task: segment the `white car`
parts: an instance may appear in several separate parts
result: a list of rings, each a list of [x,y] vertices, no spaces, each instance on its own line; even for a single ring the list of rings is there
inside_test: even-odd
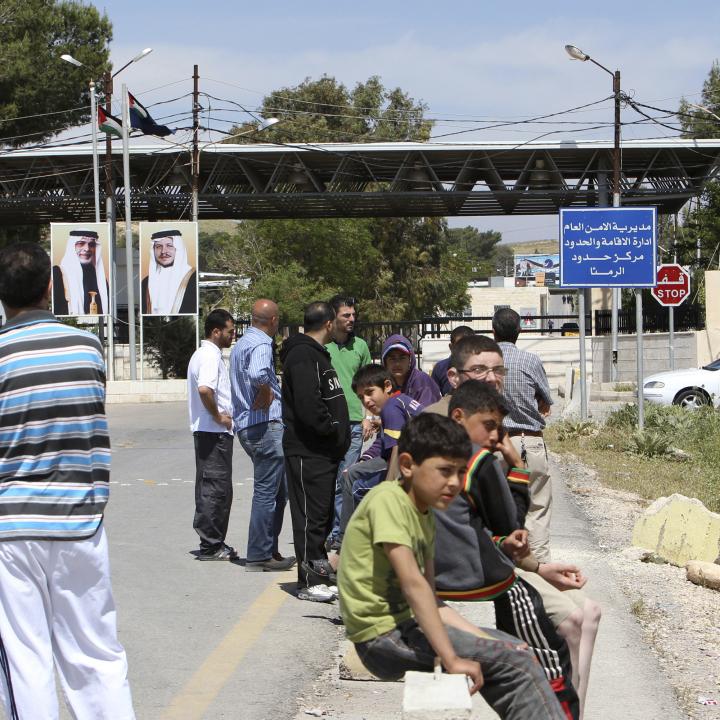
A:
[[[720,358],[701,368],[671,371],[655,374],[645,378],[643,385],[643,396],[646,401],[666,405],[674,404],[689,408],[695,408],[712,403],[715,407],[720,407]]]

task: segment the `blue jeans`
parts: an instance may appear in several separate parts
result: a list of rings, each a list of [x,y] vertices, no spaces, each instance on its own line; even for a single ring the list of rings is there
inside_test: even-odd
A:
[[[335,492],[333,528],[329,540],[337,540],[340,535],[340,521],[342,510],[342,474],[345,469],[356,463],[359,459],[363,444],[362,429],[362,422],[350,422],[351,438],[351,444],[339,466],[336,481]]]
[[[278,550],[278,538],[282,528],[284,511],[287,500],[287,484],[282,440],[284,429],[281,421],[275,420],[269,422],[257,424],[240,431],[238,435],[239,442],[253,462],[254,472],[254,486],[251,511],[247,551],[247,561],[254,562],[269,560]]]

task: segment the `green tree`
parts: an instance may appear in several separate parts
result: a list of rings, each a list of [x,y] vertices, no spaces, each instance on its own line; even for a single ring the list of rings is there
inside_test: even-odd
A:
[[[188,365],[195,348],[196,334],[194,318],[181,316],[170,319],[162,317],[145,317],[144,322],[144,352],[150,363],[162,372],[162,379],[173,378],[186,378]]]
[[[696,270],[704,269],[711,258],[716,258],[720,247],[720,183],[712,181],[706,184],[696,202],[683,212],[676,229],[674,223],[666,223],[666,242],[662,243],[671,253],[672,243],[674,239],[679,262],[686,264],[695,264],[697,242],[699,239],[702,259],[701,264]],[[680,104],[679,115],[684,137],[694,138],[720,138],[720,63],[715,60],[703,85],[699,106],[706,108],[705,110],[696,107],[683,98]],[[697,273],[695,286],[700,287],[700,283],[703,279],[702,273]]]
[[[303,306],[313,299],[327,297],[338,291],[358,298],[364,320],[387,320],[414,319],[440,312],[460,312],[467,304],[467,283],[471,275],[468,254],[454,250],[445,220],[420,218],[362,219],[244,221],[234,234],[201,235],[201,252],[207,257],[208,269],[234,274],[238,279],[219,301],[247,311],[252,299],[263,294],[279,301],[284,322],[301,319]],[[277,117],[282,121],[272,129],[274,143],[330,142],[372,142],[394,140],[427,141],[433,124],[424,118],[425,105],[398,88],[387,90],[376,75],[350,90],[330,76],[315,80],[307,79],[298,86],[275,91],[264,99],[260,111],[264,117]],[[231,139],[227,142],[253,141],[253,135]],[[249,125],[234,127],[235,133],[249,129]]]
[[[430,138],[432,122],[424,118],[425,104],[415,100],[399,88],[386,89],[378,76],[371,76],[365,83],[357,83],[352,91],[332,77],[325,75],[315,81],[307,77],[299,86],[279,89],[264,98],[259,113],[265,117],[277,117],[281,122],[272,129],[274,143],[331,142],[375,142],[393,140],[411,140],[424,141]],[[242,138],[229,138],[227,142],[252,142],[255,138],[246,135]],[[232,128],[230,132],[243,132],[253,126],[246,124]]]
[[[109,43],[112,37],[111,24],[106,14],[101,15],[95,7],[71,0],[0,0],[0,120],[2,124],[1,143],[13,146],[38,143],[67,128],[89,121],[89,79],[98,79],[109,66]],[[84,68],[73,67],[60,59],[62,53],[70,53],[84,64]]]

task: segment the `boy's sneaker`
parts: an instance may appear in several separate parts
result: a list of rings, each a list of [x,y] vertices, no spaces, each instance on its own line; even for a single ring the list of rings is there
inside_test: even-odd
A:
[[[333,593],[334,597],[337,598],[339,594],[338,591],[337,585],[330,585],[329,587],[328,585],[328,590]]]
[[[296,563],[295,557],[290,557],[279,560],[273,558],[263,561],[246,561],[245,570],[251,572],[261,572],[284,571],[291,569]]]
[[[297,595],[298,599],[303,600],[317,602],[330,602],[334,600],[336,596],[327,586],[322,584],[299,588]]]

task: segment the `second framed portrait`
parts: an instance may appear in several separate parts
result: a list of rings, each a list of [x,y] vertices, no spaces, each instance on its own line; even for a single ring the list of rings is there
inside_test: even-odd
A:
[[[198,309],[198,239],[197,222],[140,222],[140,293],[141,311],[143,315],[185,315],[196,314]]]

